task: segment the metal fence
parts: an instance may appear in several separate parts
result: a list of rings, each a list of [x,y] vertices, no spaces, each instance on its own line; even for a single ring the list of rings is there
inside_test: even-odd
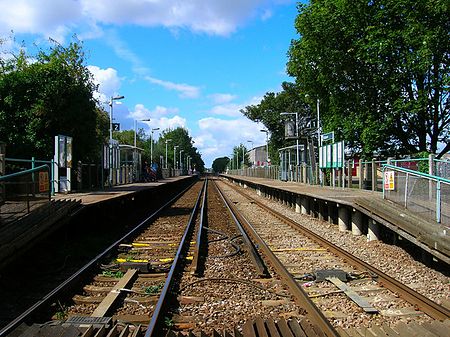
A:
[[[240,169],[229,170],[225,173],[232,175],[245,176],[262,178],[269,179],[280,179],[280,173],[279,166],[275,166],[257,167],[252,167]]]
[[[392,176],[392,184],[386,183],[383,186],[383,198],[399,204],[421,216],[446,225],[450,225],[450,180],[432,175],[387,164],[383,167],[384,176]]]
[[[14,173],[0,177],[0,225],[13,221],[28,214],[35,208],[45,203],[51,199],[51,186],[50,169],[48,165],[43,165],[35,168]]]

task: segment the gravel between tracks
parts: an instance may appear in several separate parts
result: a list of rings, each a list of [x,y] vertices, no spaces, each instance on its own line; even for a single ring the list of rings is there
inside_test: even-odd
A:
[[[275,210],[282,213],[298,223],[340,247],[398,280],[406,285],[439,304],[448,306],[450,302],[450,278],[439,272],[430,268],[415,260],[406,252],[401,247],[386,244],[380,241],[372,241],[368,242],[365,236],[354,236],[350,231],[340,232],[337,225],[333,225],[323,221],[307,216],[296,213],[293,209],[281,204],[257,195],[255,191],[247,188],[245,192],[261,201],[266,205]]]
[[[214,329],[221,332],[225,329],[232,331],[233,327],[241,328],[247,319],[278,317],[301,317],[302,312],[289,296],[289,291],[282,286],[280,281],[274,278],[266,279],[260,279],[246,251],[233,255],[235,249],[228,240],[219,240],[224,236],[208,230],[208,256],[205,262],[205,271],[201,277],[195,277],[188,272],[184,273],[180,285],[182,296],[191,296],[203,299],[198,302],[189,304],[182,304],[179,308],[174,309],[175,313],[185,318],[192,326],[186,325],[193,333],[201,331],[209,333]],[[244,248],[242,240],[234,223],[231,219],[219,196],[215,192],[215,187],[210,185],[208,192],[208,228],[224,233],[229,238],[237,238],[231,241]]]

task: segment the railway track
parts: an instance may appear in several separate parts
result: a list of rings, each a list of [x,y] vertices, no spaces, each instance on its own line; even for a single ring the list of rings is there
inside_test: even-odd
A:
[[[386,283],[380,284],[377,272],[357,265],[339,261],[336,252],[324,246],[324,242],[312,241],[299,232],[296,224],[286,224],[287,219],[267,213],[258,202],[233,190],[230,185],[220,184],[222,191],[206,179],[204,184],[198,183],[150,216],[131,232],[115,243],[67,281],[1,331],[0,336],[146,336],[293,336],[358,336],[365,332],[369,336],[406,336],[412,325],[398,325],[392,328],[395,319],[389,320],[379,313],[383,310],[378,304],[370,303],[365,307],[358,303],[363,297],[350,293],[359,291],[371,296],[385,293]],[[420,314],[417,320],[423,323],[419,328],[429,336],[439,336],[436,329],[446,329],[444,324],[437,325],[431,310],[429,316]],[[339,313],[351,317],[344,323],[330,308],[333,304],[341,309]],[[415,309],[426,311],[426,306],[414,301]],[[258,209],[256,217],[248,212],[248,207]],[[448,318],[448,313],[444,311],[436,319]],[[367,327],[367,317],[374,319]]]
[[[449,318],[450,310],[432,301],[372,266],[364,262],[300,225],[286,216],[275,211],[258,200],[232,185],[222,183],[222,188],[226,190],[235,211],[241,215],[241,222],[246,223],[254,238],[267,255],[273,255],[273,260],[279,260],[293,278],[302,285],[308,295],[322,310],[342,336],[352,335],[359,336],[368,332],[370,336],[400,335],[405,334],[439,336],[449,336]],[[390,328],[395,326],[397,331]],[[406,325],[412,321],[411,326]]]

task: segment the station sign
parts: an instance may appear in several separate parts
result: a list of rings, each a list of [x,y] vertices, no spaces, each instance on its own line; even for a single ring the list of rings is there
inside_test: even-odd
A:
[[[334,142],[334,131],[331,132],[322,134],[321,137],[321,142],[324,143],[322,142],[327,142],[329,141]]]

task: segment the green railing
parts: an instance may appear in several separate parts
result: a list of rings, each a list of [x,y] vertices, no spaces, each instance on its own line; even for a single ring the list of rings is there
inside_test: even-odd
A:
[[[10,222],[25,215],[30,212],[33,207],[38,206],[44,202],[51,200],[51,180],[49,179],[50,171],[50,167],[46,164],[34,168],[17,172],[2,176],[0,176],[0,216],[3,223]]]

